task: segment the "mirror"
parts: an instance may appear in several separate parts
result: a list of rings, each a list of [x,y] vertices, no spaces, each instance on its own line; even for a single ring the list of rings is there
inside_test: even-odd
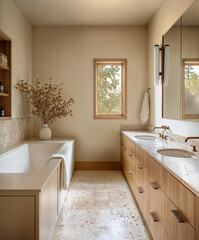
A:
[[[199,119],[199,0],[196,0],[192,5],[183,15],[169,30],[164,36],[164,45],[167,44],[169,45],[169,70],[168,74],[169,78],[168,82],[168,86],[162,86],[163,106],[162,112],[163,118],[170,119],[180,120],[181,119]]]
[[[169,85],[161,87],[163,88],[163,118],[172,119],[180,119],[181,115],[181,88],[179,87],[181,84],[181,17],[170,29],[164,36],[164,45],[168,44],[169,46],[169,65],[168,70],[169,68],[168,77],[168,84]]]

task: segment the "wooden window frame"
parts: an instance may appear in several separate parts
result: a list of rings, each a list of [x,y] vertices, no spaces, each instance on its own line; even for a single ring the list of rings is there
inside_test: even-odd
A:
[[[94,119],[127,119],[127,59],[94,59]],[[97,90],[98,88],[98,65],[119,65],[122,67],[121,70],[121,88],[122,102],[121,107],[122,105],[121,114],[98,114],[98,104],[97,106],[98,100]]]

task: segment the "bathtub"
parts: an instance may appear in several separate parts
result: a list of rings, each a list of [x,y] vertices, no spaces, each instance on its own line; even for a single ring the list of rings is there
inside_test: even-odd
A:
[[[75,146],[75,139],[69,140],[60,140],[40,141],[36,140],[28,141],[6,150],[0,152],[0,235],[0,239],[21,239],[19,240],[27,239],[46,240],[50,239],[63,204],[65,196],[69,187],[75,164],[74,156]],[[65,174],[66,187],[64,188],[62,183],[63,177],[63,169]]]

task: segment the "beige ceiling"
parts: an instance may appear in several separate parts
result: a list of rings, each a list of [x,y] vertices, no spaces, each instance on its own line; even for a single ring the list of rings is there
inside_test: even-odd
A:
[[[146,25],[149,21],[163,0],[14,0],[15,2],[22,11],[33,25]]]

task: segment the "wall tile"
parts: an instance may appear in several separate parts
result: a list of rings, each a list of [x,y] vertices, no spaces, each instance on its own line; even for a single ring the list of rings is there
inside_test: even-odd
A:
[[[33,122],[32,118],[14,118],[10,120],[1,120],[0,123],[0,149],[3,149],[17,143],[22,141],[26,139],[32,138]]]

